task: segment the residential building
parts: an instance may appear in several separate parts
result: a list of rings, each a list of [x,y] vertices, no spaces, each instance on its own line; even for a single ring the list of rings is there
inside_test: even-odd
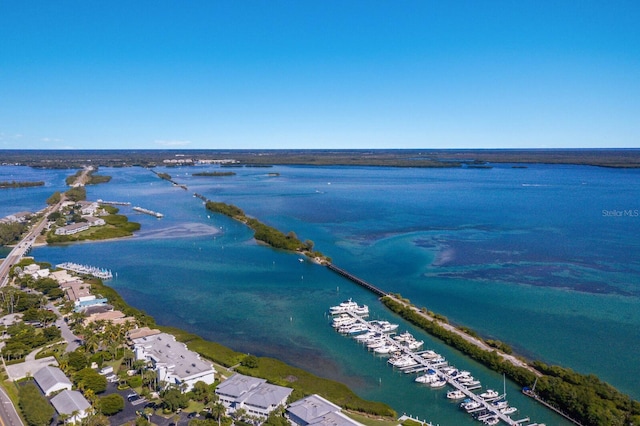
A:
[[[59,414],[68,416],[68,417],[65,423],[78,423],[92,412],[91,404],[87,400],[79,391],[65,390],[52,398],[51,399],[51,403]]]
[[[97,226],[102,226],[106,224],[105,220],[103,218],[92,216],[84,216],[82,217],[86,220],[90,227]]]
[[[266,417],[279,406],[284,406],[288,397],[293,390],[290,388],[269,384],[263,379],[242,375],[237,373],[218,385],[215,392],[219,397],[221,403],[226,407],[228,412],[232,413],[240,409],[244,409],[249,415],[261,417]]]
[[[55,235],[72,235],[89,229],[90,225],[86,222],[82,222],[78,223],[75,223],[55,229]]]
[[[97,202],[85,201],[78,201],[77,204],[80,208],[81,215],[85,215],[92,216],[96,214],[99,208],[99,206]]]
[[[27,221],[33,214],[33,213],[27,211],[23,211],[6,216],[6,220],[7,219],[11,222],[19,222],[23,223]]]
[[[33,376],[36,383],[47,397],[51,395],[51,394],[65,389],[70,390],[72,389],[72,383],[58,367],[46,366],[36,372]]]
[[[186,391],[191,390],[196,382],[201,381],[211,385],[215,379],[215,370],[211,364],[201,359],[198,354],[187,349],[186,345],[176,341],[174,336],[166,333],[154,334],[132,340],[136,359],[151,362],[158,375],[159,382],[165,382],[167,386],[174,385]]]
[[[341,408],[318,395],[315,394],[290,404],[286,411],[286,414],[290,421],[299,426],[362,426],[362,424],[348,417],[341,412]]]

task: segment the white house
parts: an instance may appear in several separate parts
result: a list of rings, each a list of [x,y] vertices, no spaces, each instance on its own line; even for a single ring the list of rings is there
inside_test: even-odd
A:
[[[87,222],[90,226],[102,226],[106,224],[105,220],[102,218],[97,217],[93,216],[83,216],[83,217]]]
[[[243,375],[237,373],[218,385],[215,392],[218,396],[221,403],[226,407],[228,412],[234,412],[240,409],[244,409],[250,415],[262,417],[266,417],[279,406],[284,406],[287,399],[293,390],[289,388],[266,383],[266,380]]]
[[[160,333],[131,340],[133,341],[136,360],[144,360],[152,363],[158,375],[158,379],[165,382],[169,385],[175,385],[187,391],[191,390],[196,382],[201,381],[211,385],[215,380],[215,370],[211,364],[201,359],[198,354],[187,349],[186,345],[176,341],[174,336],[166,333]]]
[[[88,222],[83,222],[79,223],[75,223],[62,227],[56,229],[55,232],[56,235],[72,235],[89,229],[90,226]]]
[[[341,408],[318,395],[315,394],[290,404],[286,411],[286,414],[290,421],[299,426],[362,426],[362,424],[348,417],[341,412]]]
[[[91,405],[79,391],[65,390],[64,391],[55,396],[51,399],[51,403],[57,411],[59,415],[65,415],[69,416],[65,423],[75,423],[79,422],[90,414],[92,410]]]
[[[36,383],[47,397],[51,395],[51,394],[65,389],[67,390],[71,390],[72,386],[71,382],[59,368],[50,366],[46,366],[37,371],[33,376]]]
[[[89,215],[91,216],[96,214],[99,208],[99,206],[97,202],[85,201],[78,201],[76,204],[80,206],[81,215]]]
[[[24,212],[20,212],[9,215],[6,217],[9,221],[14,222],[26,222],[33,213],[26,211],[22,211]]]

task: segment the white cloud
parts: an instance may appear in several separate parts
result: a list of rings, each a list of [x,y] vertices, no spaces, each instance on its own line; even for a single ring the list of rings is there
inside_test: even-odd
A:
[[[155,140],[154,143],[158,145],[165,146],[185,146],[191,144],[191,141],[181,140]]]
[[[41,138],[41,141],[44,142],[60,142],[64,140],[58,138],[54,138],[44,137],[46,138]]]

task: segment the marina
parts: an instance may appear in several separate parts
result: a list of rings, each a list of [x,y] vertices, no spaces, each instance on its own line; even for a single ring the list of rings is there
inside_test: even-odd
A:
[[[151,210],[137,206],[136,206],[132,208],[134,209],[133,210],[138,212],[147,214],[153,216],[154,216],[157,218],[161,218],[165,216],[161,213]]]
[[[83,265],[75,263],[69,262],[64,262],[66,263],[57,264],[56,267],[62,269],[68,270],[79,274],[90,275],[105,280],[110,280],[113,276],[111,271],[105,269],[87,265]]]
[[[376,354],[390,356],[387,363],[404,374],[419,374],[414,381],[434,389],[439,389],[449,385],[454,389],[447,392],[446,397],[451,400],[464,400],[460,405],[461,409],[487,425],[495,425],[501,422],[513,426],[544,426],[543,424],[531,423],[527,416],[516,421],[509,416],[518,410],[509,405],[506,399],[506,390],[502,394],[492,389],[487,389],[480,393],[472,392],[482,388],[480,381],[474,379],[469,371],[459,370],[448,363],[444,357],[431,350],[418,351],[425,342],[417,340],[410,332],[395,334],[399,324],[393,324],[385,320],[376,320],[366,321],[363,311],[365,305],[361,306],[350,299],[330,308],[332,327],[341,334],[350,336]]]

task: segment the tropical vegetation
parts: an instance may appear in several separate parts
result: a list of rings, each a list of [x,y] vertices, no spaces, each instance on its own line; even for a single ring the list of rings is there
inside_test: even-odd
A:
[[[596,426],[626,425],[630,426],[640,424],[640,402],[633,400],[593,375],[583,375],[559,366],[550,366],[538,361],[532,363],[539,375],[529,369],[517,366],[505,360],[495,350],[489,351],[481,349],[458,334],[443,327],[438,320],[426,318],[424,314],[426,310],[418,310],[405,299],[387,296],[381,300],[387,307],[405,319],[493,370],[504,374],[521,386],[531,386],[536,383],[535,391],[541,399],[585,425]]]

